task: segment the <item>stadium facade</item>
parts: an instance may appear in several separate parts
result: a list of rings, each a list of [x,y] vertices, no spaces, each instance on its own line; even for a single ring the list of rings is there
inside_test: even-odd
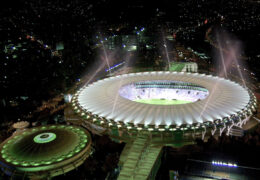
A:
[[[194,138],[199,136],[204,137],[207,133],[211,134],[220,133],[220,136],[224,131],[228,135],[232,126],[243,126],[256,109],[256,98],[249,89],[229,80],[209,75],[194,73],[182,73],[162,71],[163,72],[149,72],[125,74],[100,80],[89,85],[82,87],[75,95],[72,99],[73,108],[77,114],[81,115],[84,120],[99,127],[110,130],[111,134],[116,131],[119,134],[129,135],[129,138],[141,131],[154,135],[173,136],[181,132],[184,136],[189,135]],[[155,100],[156,103],[150,102],[142,103],[142,100]],[[185,102],[176,104],[175,102]],[[170,103],[165,103],[171,101]]]

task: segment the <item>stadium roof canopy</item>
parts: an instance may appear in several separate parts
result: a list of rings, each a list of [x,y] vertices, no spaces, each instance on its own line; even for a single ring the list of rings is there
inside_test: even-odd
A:
[[[79,110],[84,113],[90,113],[106,119],[109,120],[119,121],[125,123],[132,123],[136,125],[153,125],[157,126],[162,125],[168,126],[173,125],[179,126],[183,124],[203,123],[216,120],[221,120],[226,117],[228,118],[239,113],[242,113],[246,110],[250,109],[252,104],[255,100],[249,91],[238,84],[229,80],[209,75],[194,73],[182,73],[163,71],[157,72],[147,72],[126,74],[104,79],[85,86],[77,92],[74,98],[74,105],[76,104],[75,110]],[[206,88],[209,92],[208,97],[200,101],[193,102],[193,103],[173,105],[162,105],[146,104],[137,102],[124,98],[119,95],[119,90],[122,86],[133,83],[144,81],[155,81],[157,80],[163,80],[187,82]]]
[[[21,131],[12,136],[3,142],[0,146],[1,155],[0,158],[0,166],[5,173],[13,177],[18,176],[34,178],[44,178],[56,176],[67,172],[82,164],[89,154],[91,149],[91,138],[89,133],[84,129],[80,127],[63,125],[50,125],[46,126],[41,126]]]

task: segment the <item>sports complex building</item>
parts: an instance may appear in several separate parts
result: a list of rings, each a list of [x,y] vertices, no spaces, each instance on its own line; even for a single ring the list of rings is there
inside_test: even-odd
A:
[[[83,128],[75,126],[59,125],[50,125],[46,126],[41,126],[17,132],[12,136],[4,141],[0,146],[1,155],[0,158],[0,164],[1,170],[5,172],[5,174],[9,175],[11,179],[46,179],[63,174],[76,168],[82,164],[89,155],[91,151],[91,144],[92,142],[90,134]]]
[[[122,141],[127,143],[120,157],[119,165],[121,169],[118,179],[141,179],[154,178],[160,165],[161,147],[169,145],[175,147],[180,147],[186,144],[192,144],[196,138],[200,138],[204,139],[212,135],[218,136],[224,133],[228,135],[233,127],[242,127],[249,119],[256,109],[257,104],[256,99],[252,92],[239,84],[226,79],[205,74],[177,72],[158,71],[154,72],[131,73],[107,78],[84,86],[72,97],[72,105],[75,113],[81,116],[81,122],[83,126],[96,130],[96,132],[109,134],[111,138],[118,141]]]

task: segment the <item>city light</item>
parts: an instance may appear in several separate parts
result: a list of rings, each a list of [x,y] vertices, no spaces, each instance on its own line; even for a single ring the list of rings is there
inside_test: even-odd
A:
[[[228,162],[227,164],[227,162],[217,161],[212,161],[212,165],[218,166],[222,166],[233,167],[237,167],[237,164]]]

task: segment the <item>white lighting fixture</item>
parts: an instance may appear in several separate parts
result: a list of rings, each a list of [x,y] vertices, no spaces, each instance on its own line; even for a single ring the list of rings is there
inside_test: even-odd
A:
[[[237,164],[233,163],[228,163],[220,161],[212,161],[212,165],[219,166],[224,166],[233,167],[237,167]]]

